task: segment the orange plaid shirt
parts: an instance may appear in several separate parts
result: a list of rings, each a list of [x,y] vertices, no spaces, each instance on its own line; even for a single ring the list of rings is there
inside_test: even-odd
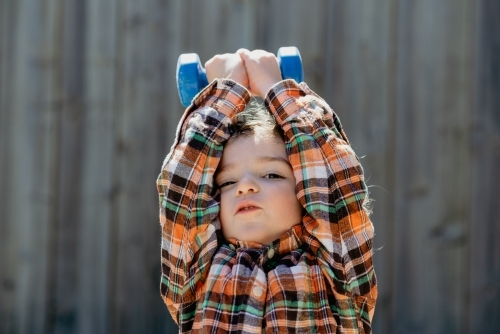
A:
[[[181,119],[174,144],[164,163],[157,181],[162,232],[162,263],[161,294],[181,333],[370,333],[377,292],[376,279],[372,263],[373,227],[364,205],[368,195],[361,166],[349,143],[338,118],[324,100],[311,91],[305,83],[298,84],[292,80],[285,80],[272,87],[265,100],[266,105],[284,131],[287,151],[296,181],[297,196],[305,211],[301,224],[295,226],[280,238],[268,245],[223,239],[219,218],[220,194],[214,182],[214,174],[222,155],[224,143],[230,138],[228,127],[232,116],[243,110],[251,97],[246,89],[233,81],[220,79],[214,81],[196,97]]]

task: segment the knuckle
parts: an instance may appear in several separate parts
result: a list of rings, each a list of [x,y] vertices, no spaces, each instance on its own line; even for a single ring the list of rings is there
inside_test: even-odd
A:
[[[207,69],[211,67],[213,63],[213,60],[211,59],[209,60],[205,63],[205,68]]]

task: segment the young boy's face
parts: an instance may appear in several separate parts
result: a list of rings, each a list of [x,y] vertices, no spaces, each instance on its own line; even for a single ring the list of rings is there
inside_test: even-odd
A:
[[[259,242],[266,245],[280,237],[293,226],[301,222],[302,208],[296,197],[295,186],[295,180],[292,169],[289,163],[284,143],[281,138],[275,136],[264,138],[259,138],[254,135],[249,135],[230,140],[225,147],[216,177],[216,182],[221,192],[221,206],[220,217],[223,233],[226,238],[235,238],[239,240]]]

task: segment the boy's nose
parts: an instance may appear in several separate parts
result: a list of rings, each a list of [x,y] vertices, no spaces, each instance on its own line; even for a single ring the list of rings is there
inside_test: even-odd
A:
[[[238,183],[237,191],[237,195],[240,195],[250,193],[255,193],[259,191],[260,190],[258,184],[254,178],[249,176],[241,179]]]

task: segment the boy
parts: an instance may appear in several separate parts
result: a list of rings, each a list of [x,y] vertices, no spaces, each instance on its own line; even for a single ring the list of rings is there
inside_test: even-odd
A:
[[[298,84],[292,80],[282,80],[276,57],[271,53],[241,49],[235,54],[216,56],[206,63],[207,76],[211,84],[196,97],[181,119],[175,143],[165,161],[157,182],[160,200],[160,221],[162,228],[162,269],[161,294],[181,333],[370,333],[377,291],[372,261],[373,228],[365,208],[367,193],[361,166],[350,146],[337,117],[325,102],[310,90],[305,83]],[[266,107],[273,115],[262,122],[262,113],[242,112],[250,99],[250,94],[264,99]]]

